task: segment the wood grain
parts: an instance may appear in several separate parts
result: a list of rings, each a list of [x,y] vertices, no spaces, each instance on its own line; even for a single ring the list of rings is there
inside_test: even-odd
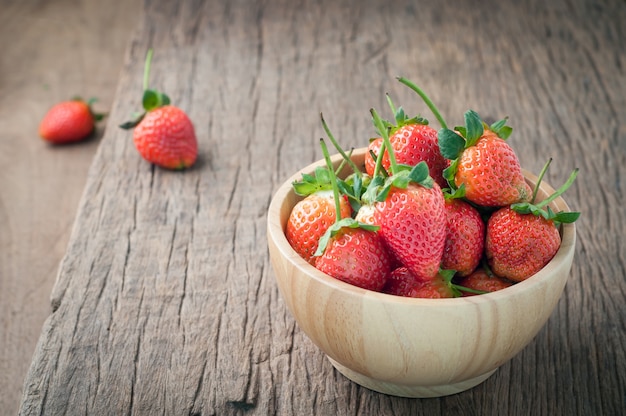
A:
[[[99,111],[107,111],[113,100],[130,33],[141,9],[139,0],[103,2],[90,0],[78,1],[4,1],[0,6],[0,159],[0,264],[0,414],[15,415],[18,411],[23,383],[44,321],[50,313],[50,293],[62,258],[66,250],[79,201],[85,185],[87,172],[104,131],[104,124],[99,125],[95,135],[83,143],[71,146],[55,147],[46,145],[38,136],[38,124],[45,111],[56,102],[78,95],[98,98],[95,108]]]
[[[107,128],[91,167],[70,241],[52,295],[53,311],[44,326],[24,388],[20,414],[391,414],[546,414],[617,414],[623,409],[626,390],[625,319],[624,313],[626,252],[621,241],[626,225],[624,209],[625,105],[623,29],[626,7],[619,1],[519,2],[513,6],[493,1],[448,4],[374,0],[359,2],[223,1],[172,2],[146,1],[146,12],[130,45]],[[471,107],[489,120],[509,116],[515,131],[510,140],[527,170],[537,172],[550,155],[555,159],[547,181],[561,184],[576,165],[583,171],[567,198],[571,207],[584,213],[577,226],[579,243],[570,280],[555,312],[533,342],[487,381],[471,391],[441,399],[423,400],[400,399],[367,391],[342,377],[297,327],[278,294],[265,243],[265,215],[272,194],[290,174],[322,156],[317,141],[324,134],[318,117],[321,111],[344,147],[362,146],[373,133],[368,108],[385,109],[386,91],[409,112],[431,116],[415,95],[393,79],[400,74],[414,80],[429,93],[451,125],[461,123],[463,111]],[[114,127],[140,106],[143,59],[147,48],[154,47],[151,85],[164,91],[194,119],[200,147],[199,164],[184,173],[156,169],[139,158],[127,133]]]

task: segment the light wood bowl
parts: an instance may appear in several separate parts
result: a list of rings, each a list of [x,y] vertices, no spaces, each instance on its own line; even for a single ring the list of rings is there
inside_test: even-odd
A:
[[[325,165],[322,160],[308,166],[288,179],[276,192],[269,207],[267,236],[271,261],[281,295],[300,328],[327,356],[334,367],[349,379],[367,388],[391,395],[407,397],[438,397],[460,392],[478,385],[529,344],[548,319],[562,294],[573,261],[576,235],[574,224],[566,224],[561,227],[562,243],[553,260],[534,276],[501,291],[477,296],[448,299],[417,299],[394,296],[361,289],[333,278],[317,270],[298,255],[287,242],[284,231],[290,211],[300,198],[293,192],[292,181],[301,179],[302,172],[312,174],[316,166]],[[358,166],[363,167],[365,148],[354,151],[352,158]],[[551,205],[555,211],[570,211],[564,200],[558,197]],[[541,188],[544,197],[554,190],[544,182]],[[529,173],[523,172],[532,188],[537,178]],[[336,167],[341,159],[337,155],[332,158]]]

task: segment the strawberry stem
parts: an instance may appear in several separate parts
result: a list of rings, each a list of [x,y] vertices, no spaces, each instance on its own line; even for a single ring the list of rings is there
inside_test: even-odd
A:
[[[328,126],[321,112],[320,115],[323,127],[335,149],[339,152],[345,161],[349,164],[352,169],[354,173],[358,175],[362,173],[361,171],[352,160],[345,152],[339,144],[333,135]]]
[[[562,194],[572,185],[575,180],[579,170],[577,167],[570,175],[567,181],[551,195],[547,198],[537,204],[536,203],[536,207],[540,208],[550,203]]]
[[[147,51],[144,68],[143,87],[143,91],[148,90],[149,82],[149,76],[151,63],[153,52],[152,48],[151,48]]]
[[[442,128],[447,129],[447,124],[443,118],[440,112],[431,99],[427,96],[423,90],[409,80],[403,77],[397,77],[398,81],[407,86],[419,95],[432,112],[439,122]]]
[[[552,161],[552,158],[549,158],[549,159],[544,166],[541,171],[539,175],[533,191],[533,194],[531,200],[531,204],[535,204],[536,197],[540,187],[540,185]]]
[[[334,202],[336,213],[335,224],[341,219],[341,210],[339,196],[339,192],[335,174],[334,173],[333,167],[329,152],[324,140],[321,137],[320,142],[322,150],[330,174],[330,179],[332,187]]]
[[[390,161],[390,165],[391,175],[395,174],[398,170],[398,166],[396,160],[392,147],[390,143],[388,131],[384,123],[375,109],[372,108],[370,111],[372,115],[375,126],[381,135],[383,139],[383,144],[380,149],[378,157],[382,159],[385,149],[388,149],[387,153],[388,153]]]

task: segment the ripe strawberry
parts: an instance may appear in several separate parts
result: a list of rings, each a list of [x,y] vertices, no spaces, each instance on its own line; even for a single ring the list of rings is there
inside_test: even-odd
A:
[[[318,248],[318,244],[320,239],[328,229],[336,221],[335,204],[333,194],[331,190],[320,190],[309,195],[295,205],[289,216],[285,231],[286,238],[294,250],[302,257],[311,264],[315,264],[314,254]],[[351,208],[346,198],[340,196],[341,218],[347,218],[351,216]]]
[[[409,118],[401,107],[396,109],[388,96],[388,101],[395,117],[395,124],[383,120],[389,136],[389,141],[395,153],[396,163],[405,165],[413,166],[422,161],[426,162],[430,175],[440,187],[448,187],[442,172],[449,166],[439,149],[437,131],[428,125],[428,121],[420,117]],[[388,172],[391,164],[388,152],[386,150],[382,160],[382,167]],[[375,140],[370,145],[370,149],[377,156],[382,143]],[[366,166],[376,164],[368,153],[366,157]],[[374,173],[367,172],[371,175]]]
[[[376,232],[377,227],[357,222],[354,218],[349,217],[342,219],[336,219],[320,239],[318,247],[315,253],[315,267],[321,271],[335,278],[366,289],[377,291],[381,290],[385,282],[390,269],[389,258],[383,243]],[[340,217],[341,208],[339,202],[341,198],[337,181],[325,143],[322,139],[320,142],[326,161],[335,203],[335,218]]]
[[[444,250],[446,228],[444,207],[445,203],[443,194],[439,186],[429,175],[426,163],[422,161],[409,171],[396,164],[395,155],[390,145],[389,148],[391,176],[387,179],[377,198],[375,217],[375,223],[380,226],[379,234],[392,254],[414,274],[418,279],[429,280],[436,277]],[[376,112],[372,110],[375,122],[387,146],[389,140],[382,121]]]
[[[439,143],[442,153],[446,158],[454,160],[444,174],[450,185],[456,188],[464,187],[465,193],[465,198],[470,201],[481,206],[494,207],[506,206],[517,202],[529,201],[532,191],[523,176],[518,158],[514,151],[502,137],[507,138],[511,132],[511,128],[505,125],[506,119],[494,123],[491,127],[487,127],[477,114],[471,110],[465,113],[465,126],[456,128],[462,135],[448,129],[442,129],[439,133]]]
[[[484,250],[485,230],[485,225],[478,211],[468,203],[458,198],[451,197],[446,199],[445,203],[446,221],[447,226],[446,231],[445,246],[442,259],[441,266],[444,269],[456,270],[459,276],[465,276],[471,273],[479,264]]]
[[[564,212],[554,213],[549,207],[545,210],[541,209],[561,194],[573,183],[578,171],[575,170],[566,183],[551,196],[536,204],[528,203],[519,203],[500,209],[491,215],[487,224],[485,252],[490,268],[497,275],[518,282],[526,279],[541,270],[553,257],[560,247],[561,238],[556,224],[574,222],[580,214],[576,212]],[[537,188],[546,169],[547,165],[540,176]]]
[[[91,108],[91,104],[96,100],[93,99],[87,102],[77,98],[73,100],[61,102],[56,104],[50,108],[43,118],[39,126],[39,135],[45,140],[51,143],[58,144],[62,144],[80,141],[88,137],[93,131],[95,127],[95,122],[102,119],[105,115],[94,113]]]
[[[170,104],[170,100],[168,96],[160,92],[148,88],[148,79],[152,50],[149,50],[146,59],[144,78],[144,86],[143,107],[145,111],[135,119],[119,126],[124,129],[134,129],[133,138],[135,146],[139,153],[145,160],[167,169],[184,169],[192,166],[197,159],[198,147],[194,127],[192,122],[183,110]]]
[[[427,281],[419,280],[407,267],[400,267],[393,270],[387,278],[387,282],[382,290],[385,293],[398,296],[418,298],[428,298],[432,299],[441,298],[450,298],[460,296],[460,292],[455,288],[450,279],[453,274],[447,273],[438,274],[433,278]]]
[[[374,174],[376,159],[370,155],[372,154],[376,157],[378,154],[383,142],[383,138],[376,138],[371,140],[368,146],[368,151],[365,157],[365,167],[366,173],[370,176],[374,176]]]
[[[169,169],[183,169],[192,166],[196,161],[198,150],[194,127],[191,121],[184,111],[171,105],[165,105],[148,111],[140,123],[134,128],[133,139],[137,150],[144,159],[159,166]]]
[[[384,285],[390,269],[390,261],[385,247],[375,231],[359,227],[351,228],[346,221],[333,236],[329,240],[327,245],[320,256],[315,257],[315,268],[335,278],[359,287],[375,291],[380,291]],[[355,220],[345,219],[351,222],[357,224]]]
[[[512,282],[493,274],[489,274],[482,268],[477,268],[474,272],[460,280],[459,284],[466,288],[472,289],[474,292],[464,291],[462,296],[471,296],[479,294],[475,292],[493,292],[512,286]]]

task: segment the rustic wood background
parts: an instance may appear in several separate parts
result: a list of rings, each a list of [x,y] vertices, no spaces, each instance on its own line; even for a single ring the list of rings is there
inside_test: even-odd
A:
[[[137,0],[113,0],[104,2],[95,0],[0,0],[0,178],[0,415],[15,415],[18,411],[24,379],[30,365],[42,325],[51,312],[50,295],[58,270],[59,263],[66,250],[78,206],[87,178],[87,172],[104,131],[105,123],[99,124],[95,135],[87,142],[72,146],[58,147],[48,146],[38,138],[38,124],[45,111],[56,102],[78,95],[99,98],[95,106],[99,111],[108,111],[113,102],[130,35],[139,18],[142,4]]]
[[[397,1],[218,1],[170,2],[147,0],[129,45],[104,135],[90,169],[74,226],[51,296],[52,312],[46,320],[24,386],[20,414],[427,414],[531,414],[560,415],[619,414],[626,406],[625,249],[621,239],[626,230],[624,184],[626,155],[624,26],[626,5],[619,1],[525,1],[507,5],[494,1],[456,3]],[[555,157],[547,181],[560,185],[576,165],[582,171],[566,198],[573,209],[584,212],[579,222],[576,260],[563,297],[547,325],[526,349],[475,389],[450,397],[426,400],[394,398],[363,389],[339,375],[296,326],[278,295],[265,244],[265,214],[273,191],[295,170],[321,157],[317,139],[324,134],[318,118],[321,111],[344,146],[362,146],[373,133],[368,111],[371,106],[385,111],[385,92],[412,113],[421,113],[435,121],[414,94],[394,80],[399,74],[414,80],[429,93],[451,125],[461,122],[463,111],[471,107],[490,120],[508,115],[515,130],[510,140],[526,169],[537,172],[549,156]],[[198,166],[183,173],[153,168],[138,157],[128,133],[115,127],[140,106],[143,60],[148,47],[155,47],[151,84],[165,91],[195,122],[201,150]]]

